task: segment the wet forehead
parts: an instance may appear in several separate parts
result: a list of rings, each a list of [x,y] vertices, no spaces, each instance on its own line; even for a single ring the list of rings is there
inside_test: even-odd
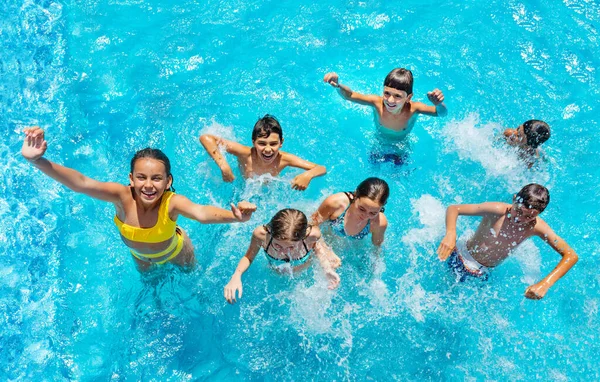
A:
[[[134,173],[139,174],[151,174],[155,175],[159,174],[162,175],[166,175],[166,170],[165,166],[163,162],[156,159],[150,158],[141,158],[136,161],[134,165]]]

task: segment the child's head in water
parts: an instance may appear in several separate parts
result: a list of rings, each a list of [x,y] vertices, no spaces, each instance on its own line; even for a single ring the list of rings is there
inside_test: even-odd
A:
[[[171,168],[169,159],[161,150],[150,148],[146,148],[136,152],[130,162],[131,171],[129,175],[130,179],[130,184],[134,191],[135,196],[141,203],[150,205],[160,200],[165,191],[171,191],[173,179],[171,172]]]
[[[387,111],[394,114],[399,113],[407,102],[409,102],[413,94],[413,76],[411,71],[403,68],[395,68],[386,77],[384,81],[383,98],[384,105]]]
[[[509,211],[509,216],[513,219],[515,223],[522,224],[526,224],[534,221],[537,216],[545,210],[550,200],[549,192],[545,186],[533,183],[525,186],[514,196],[512,205]]]
[[[354,194],[354,198],[352,202],[358,213],[360,220],[372,219],[376,217],[379,212],[384,212],[384,207],[389,196],[389,186],[384,180],[374,177],[366,179],[359,184]]]
[[[298,210],[289,208],[278,211],[271,220],[265,227],[265,228],[272,238],[272,247],[279,253],[288,253],[299,248],[299,244],[307,237],[310,232],[307,218],[305,214]]]
[[[540,145],[548,140],[550,136],[550,128],[548,124],[540,120],[528,120],[516,129],[507,129],[504,134],[511,143],[516,146],[529,149],[536,150]]]
[[[256,121],[252,134],[253,147],[261,161],[267,164],[273,163],[276,159],[282,146],[283,142],[282,128],[276,118],[268,114]]]

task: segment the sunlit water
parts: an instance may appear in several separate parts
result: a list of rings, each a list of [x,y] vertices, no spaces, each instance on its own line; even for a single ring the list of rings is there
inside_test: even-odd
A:
[[[598,275],[599,179],[599,3],[583,0],[557,2],[479,1],[332,2],[178,1],[7,1],[0,10],[0,122],[2,126],[0,201],[0,378],[4,380],[233,380],[463,380],[598,379],[600,279]],[[221,205],[246,197],[260,206],[250,224],[208,227],[180,218],[196,248],[199,268],[188,274],[168,266],[141,278],[112,224],[113,206],[69,191],[32,168],[19,156],[23,127],[36,123],[47,129],[48,158],[102,180],[127,183],[128,161],[135,151],[149,145],[163,149],[172,159],[176,190],[199,203]],[[247,247],[253,227],[266,222],[279,208],[296,207],[310,214],[329,193],[354,189],[366,176],[384,177],[392,188],[386,213],[390,223],[380,262],[374,259],[369,244],[327,239],[344,260],[339,290],[330,292],[317,265],[292,279],[270,272],[260,255],[244,277],[244,296],[236,306],[227,305],[221,291]],[[549,187],[552,202],[542,216],[580,255],[580,263],[540,301],[525,300],[524,289],[552,270],[560,257],[537,239],[527,242],[484,283],[459,284],[433,254],[444,232],[444,206],[459,202],[506,201],[525,184],[536,181]],[[377,139],[371,109],[347,103],[321,81],[324,72],[338,71],[342,82],[365,93],[379,93],[386,73],[397,65],[410,68],[415,76],[415,100],[426,102],[426,92],[438,86],[444,91],[449,111],[447,119],[419,118],[410,139],[411,155],[406,165],[370,164],[369,153]],[[328,175],[315,180],[304,194],[291,190],[289,183],[297,171],[286,171],[281,178],[226,184],[196,139],[201,131],[212,131],[248,144],[253,123],[267,112],[279,117],[284,130],[284,149],[328,167]],[[516,154],[496,142],[499,132],[534,117],[550,123],[553,137],[544,146],[545,160],[529,171],[518,164]],[[476,227],[477,219],[460,218],[459,233],[464,240]]]

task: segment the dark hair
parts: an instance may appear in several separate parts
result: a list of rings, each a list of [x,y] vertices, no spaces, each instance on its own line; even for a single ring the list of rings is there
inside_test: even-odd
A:
[[[273,238],[280,240],[298,241],[302,240],[307,236],[308,222],[306,215],[302,212],[296,209],[286,208],[288,209],[283,209],[277,212],[266,226],[266,228]]]
[[[413,93],[413,76],[411,71],[407,69],[401,68],[396,68],[391,71],[386,77],[384,81],[384,87],[390,87],[399,90],[405,91],[409,95]]]
[[[370,177],[361,182],[354,193],[354,198],[357,199],[362,197],[366,197],[374,201],[378,202],[381,206],[385,205],[389,196],[389,187],[387,183],[383,180],[379,178],[374,177]]]
[[[154,159],[160,161],[164,164],[167,177],[171,177],[173,179],[171,172],[171,167],[170,162],[168,158],[161,150],[147,147],[141,150],[137,151],[131,160],[130,165],[130,172],[133,173],[135,164],[139,159],[145,158],[149,158]],[[166,191],[175,191],[171,183],[171,187]]]
[[[522,188],[516,196],[516,202],[523,204],[527,208],[534,209],[540,212],[539,213],[543,212],[549,203],[550,199],[549,192],[547,188],[543,186],[538,184],[533,183],[529,184]]]
[[[279,134],[279,140],[282,141],[283,140],[282,129],[277,119],[271,115],[267,114],[261,118],[255,123],[254,128],[252,134],[252,141],[254,141],[258,138],[266,138],[273,133]]]
[[[538,120],[529,120],[523,123],[523,127],[527,140],[527,145],[533,148],[536,148],[543,143],[549,139],[550,135],[550,128],[548,124],[542,121]]]

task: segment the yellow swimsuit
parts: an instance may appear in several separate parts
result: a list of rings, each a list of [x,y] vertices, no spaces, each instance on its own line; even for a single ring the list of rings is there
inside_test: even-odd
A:
[[[177,227],[176,222],[171,220],[168,213],[169,200],[175,194],[171,191],[167,191],[163,194],[158,213],[158,217],[156,225],[150,228],[143,228],[131,226],[124,223],[115,215],[113,220],[122,236],[129,241],[145,243],[158,243],[172,240],[167,248],[161,252],[149,254],[143,254],[131,249],[130,249],[133,256],[140,260],[159,264],[163,264],[174,258],[180,253],[183,246],[184,239],[181,230]],[[152,259],[163,257],[170,253],[169,257],[160,261],[152,261]]]

